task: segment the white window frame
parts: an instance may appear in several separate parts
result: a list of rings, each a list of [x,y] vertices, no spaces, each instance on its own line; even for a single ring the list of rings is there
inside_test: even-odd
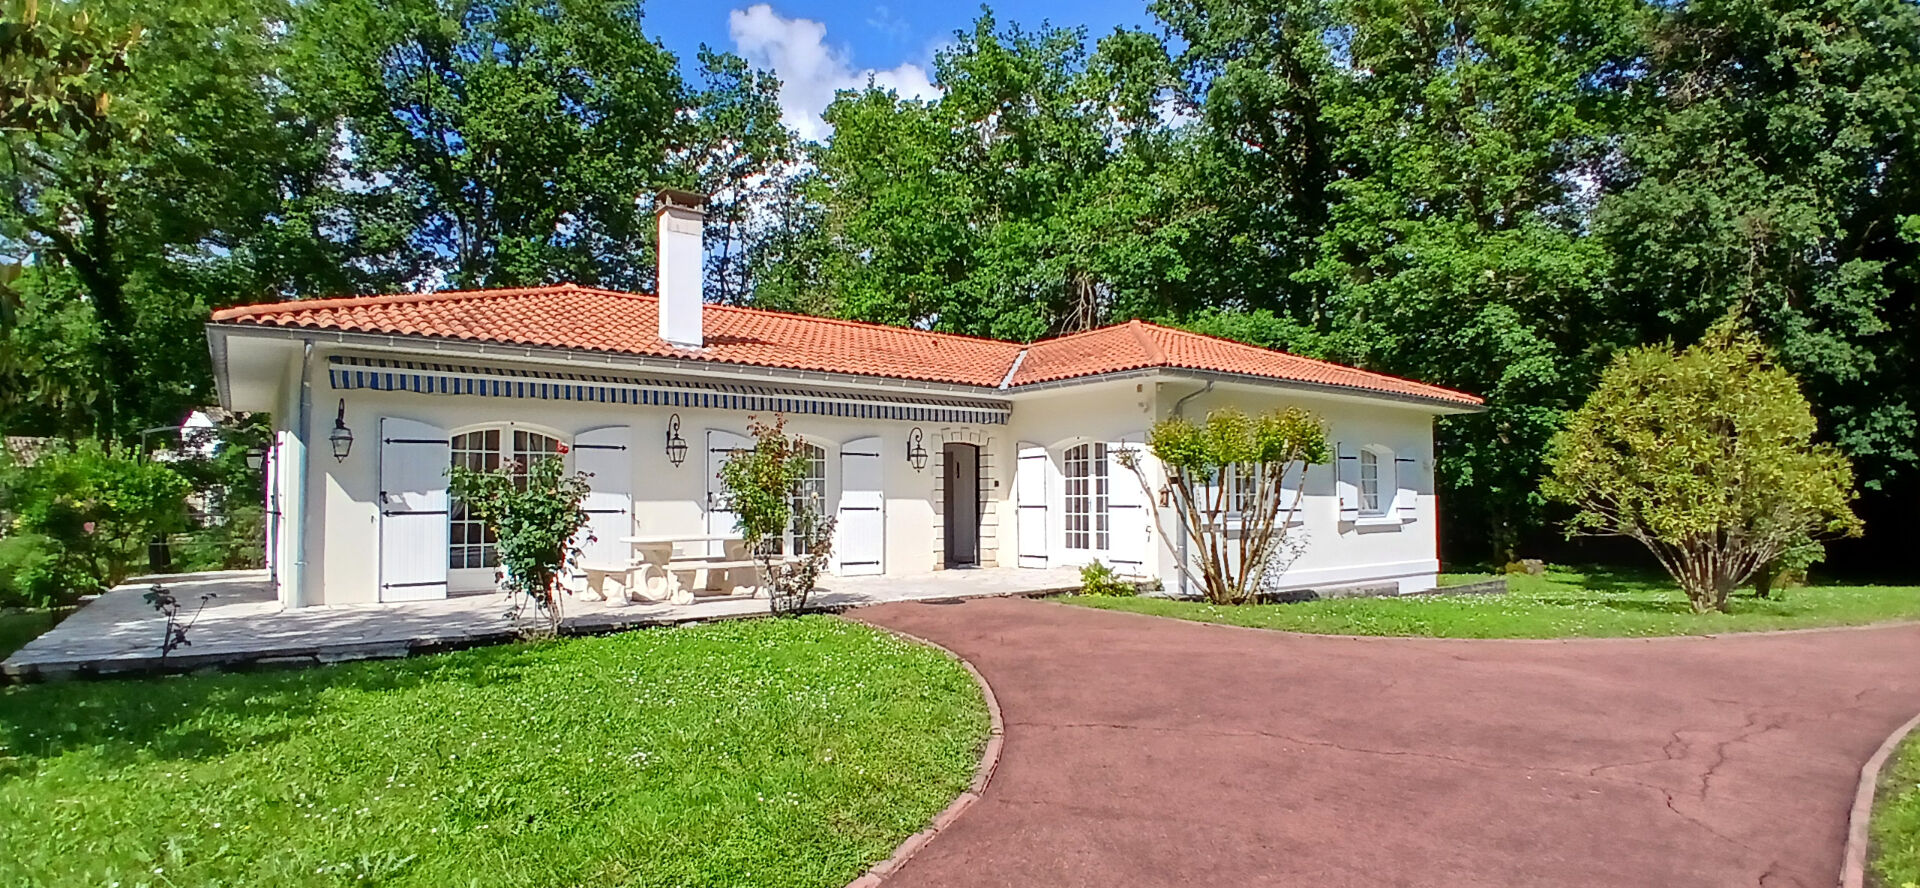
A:
[[[1095,553],[1107,551],[1111,544],[1111,521],[1109,509],[1112,480],[1108,472],[1107,446],[1106,442],[1087,442],[1067,447],[1062,453],[1062,548],[1070,552]]]
[[[816,523],[834,514],[836,506],[830,495],[828,472],[829,453],[823,446],[807,442],[801,445],[807,462],[808,474],[802,479],[789,507],[794,509],[787,532],[776,542],[782,554],[803,554],[811,545],[810,532],[803,531],[798,522],[798,510],[807,498],[815,497]]]
[[[449,433],[450,464],[461,464],[462,456],[479,455],[483,458],[464,462],[471,468],[492,470],[507,462],[542,453],[551,453],[565,460],[564,451],[570,447],[565,436],[547,428],[519,422],[499,422],[462,427]],[[498,567],[497,544],[479,521],[465,516],[460,501],[449,494],[448,503],[449,529],[447,559],[450,572],[464,572],[466,577],[455,586],[475,586]],[[491,451],[459,446],[463,437],[497,431],[498,437]],[[537,436],[559,450],[524,450],[520,439],[522,435]],[[467,527],[467,540],[455,542],[462,525]],[[481,542],[476,544],[469,541],[476,530],[481,534]],[[479,557],[476,564],[471,550],[477,548]],[[455,548],[460,548],[460,556],[456,561]]]

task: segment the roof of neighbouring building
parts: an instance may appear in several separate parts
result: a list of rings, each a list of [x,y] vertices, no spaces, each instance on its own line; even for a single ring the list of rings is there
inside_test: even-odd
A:
[[[988,387],[1026,385],[1155,368],[1214,372],[1387,394],[1471,406],[1482,403],[1478,397],[1441,387],[1137,321],[1028,344],[723,305],[703,306],[704,348],[677,349],[658,337],[658,301],[652,296],[567,284],[553,286],[289,301],[229,308],[213,313],[214,322],[423,337],[556,348]]]

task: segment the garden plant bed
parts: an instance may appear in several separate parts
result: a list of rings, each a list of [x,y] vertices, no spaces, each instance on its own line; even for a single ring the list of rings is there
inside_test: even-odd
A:
[[[1445,575],[1436,593],[1395,597],[1357,597],[1233,607],[1155,597],[1119,598],[1072,597],[1063,600],[1075,605],[1250,627],[1324,634],[1491,638],[1534,638],[1698,635],[1865,624],[1885,621],[1920,619],[1920,586],[1815,586],[1782,590],[1775,599],[1757,599],[1747,592],[1735,596],[1731,613],[1693,614],[1683,596],[1664,575],[1555,567],[1543,575],[1514,575],[1508,578],[1508,595],[1456,594],[1449,587],[1492,579],[1485,575]]]
[[[291,671],[31,685],[0,689],[0,845],[0,884],[555,885],[577,884],[841,886],[918,830],[969,785],[989,726],[980,691],[963,666],[935,650],[827,616],[741,621]]]

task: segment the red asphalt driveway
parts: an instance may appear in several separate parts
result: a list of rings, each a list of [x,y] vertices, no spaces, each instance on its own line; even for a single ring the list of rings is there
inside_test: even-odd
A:
[[[1535,642],[1333,638],[1239,629],[1016,599],[982,599],[953,604],[897,603],[856,610],[851,617],[939,642],[972,661],[996,691],[1007,724],[1003,758],[984,796],[888,881],[889,887],[956,886],[1515,886],[1834,886],[1859,769],[1885,736],[1920,709],[1920,625],[1712,638]]]

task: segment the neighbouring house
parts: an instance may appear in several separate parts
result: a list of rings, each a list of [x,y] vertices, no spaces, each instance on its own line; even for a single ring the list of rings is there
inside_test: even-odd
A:
[[[278,434],[269,459],[269,564],[287,606],[413,600],[494,588],[494,559],[488,532],[447,495],[448,465],[483,467],[555,454],[592,475],[590,559],[625,560],[630,536],[732,532],[716,473],[729,451],[744,443],[748,416],[780,414],[813,449],[808,489],[839,518],[832,572],[899,575],[965,566],[1056,567],[1098,560],[1181,589],[1182,541],[1159,536],[1150,511],[1162,507],[1157,470],[1147,459],[1148,490],[1120,463],[1123,449],[1139,449],[1156,419],[1234,405],[1253,412],[1297,404],[1327,420],[1338,458],[1307,473],[1301,519],[1309,545],[1285,577],[1291,588],[1393,582],[1405,593],[1433,587],[1438,569],[1432,426],[1436,416],[1481,410],[1481,399],[1457,391],[1135,321],[1027,344],[718,305],[702,301],[702,210],[697,195],[662,194],[657,296],[570,285],[311,300],[235,307],[216,312],[207,329],[223,407],[273,413]]]

